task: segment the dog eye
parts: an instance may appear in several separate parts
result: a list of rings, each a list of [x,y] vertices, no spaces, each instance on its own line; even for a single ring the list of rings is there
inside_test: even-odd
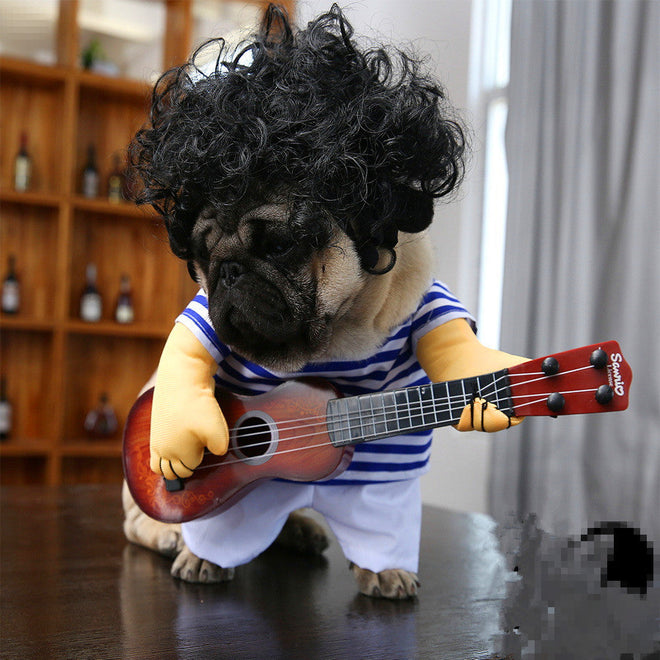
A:
[[[272,234],[264,233],[256,239],[256,246],[262,257],[280,258],[287,255],[291,251],[295,244],[294,240],[290,236],[279,234]]]
[[[286,254],[291,250],[293,246],[293,241],[280,240],[273,243],[269,246],[269,253],[273,256],[282,256]]]

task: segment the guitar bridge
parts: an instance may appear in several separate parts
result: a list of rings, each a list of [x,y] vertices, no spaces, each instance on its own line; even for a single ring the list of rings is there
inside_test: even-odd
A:
[[[172,479],[168,479],[164,478],[166,490],[169,492],[175,492],[180,491],[184,489],[184,480],[181,478]]]

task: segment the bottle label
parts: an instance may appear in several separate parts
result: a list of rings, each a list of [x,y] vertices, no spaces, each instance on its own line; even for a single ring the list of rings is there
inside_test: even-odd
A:
[[[132,323],[134,319],[134,312],[132,306],[128,305],[118,305],[116,309],[116,321],[120,323]]]
[[[96,322],[100,321],[102,313],[101,298],[99,294],[93,293],[87,293],[81,298],[80,315],[83,320],[89,322]]]
[[[5,313],[16,313],[19,311],[20,301],[20,288],[18,282],[7,281],[3,283],[2,294],[2,311]]]
[[[31,165],[29,157],[19,155],[16,157],[15,164],[15,190],[20,191],[25,191],[28,189],[30,180]]]
[[[10,403],[7,401],[0,401],[0,434],[4,435],[8,435],[11,429],[11,414],[12,412]]]
[[[108,191],[108,197],[110,201],[116,202],[120,202],[122,199],[122,185],[121,178],[116,175],[112,175],[109,180]]]
[[[93,171],[89,170],[90,171],[85,171],[83,179],[83,195],[88,198],[93,198],[98,195],[99,177],[97,173]]]

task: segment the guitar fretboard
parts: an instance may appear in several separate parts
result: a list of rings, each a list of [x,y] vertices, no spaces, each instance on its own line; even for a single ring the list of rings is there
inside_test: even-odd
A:
[[[458,423],[464,408],[477,396],[489,401],[506,414],[513,415],[513,407],[507,369],[471,378],[330,400],[327,407],[327,425],[330,438],[335,448]]]

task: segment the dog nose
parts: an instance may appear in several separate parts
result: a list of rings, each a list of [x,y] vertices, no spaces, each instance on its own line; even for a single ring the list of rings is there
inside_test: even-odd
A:
[[[222,283],[226,288],[231,288],[242,275],[244,272],[244,267],[239,263],[231,261],[227,261],[220,264],[219,276]]]

